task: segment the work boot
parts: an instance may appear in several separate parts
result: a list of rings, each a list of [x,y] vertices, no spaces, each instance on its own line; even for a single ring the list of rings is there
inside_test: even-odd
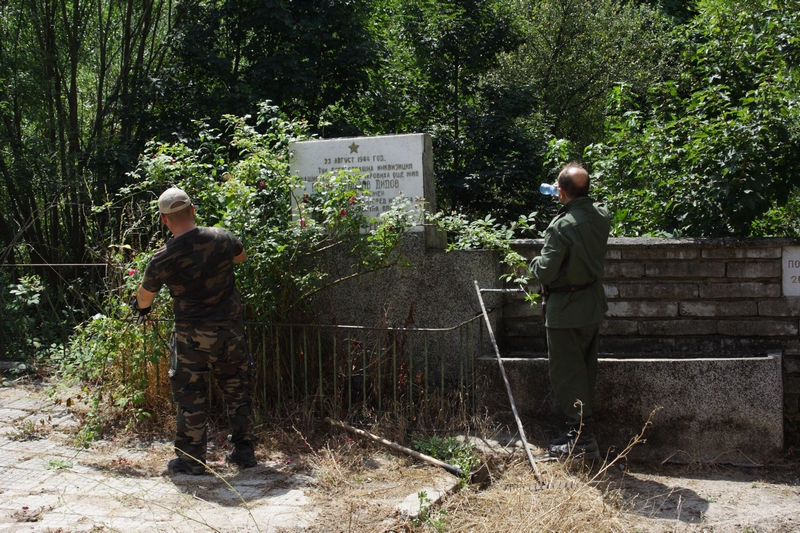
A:
[[[255,457],[253,448],[247,444],[236,444],[234,450],[226,455],[225,459],[227,463],[235,464],[242,468],[249,468],[257,466],[257,461]]]
[[[558,444],[550,444],[548,452],[551,457],[564,458],[570,457],[574,458],[591,459],[595,459],[600,457],[599,447],[593,435],[583,432],[579,435],[570,431],[566,436],[554,440],[558,441],[565,440],[565,442]]]
[[[174,458],[168,462],[167,468],[169,472],[174,474],[179,473],[185,473],[191,475],[202,475],[206,474],[206,469],[203,464],[181,458]]]
[[[563,445],[568,443],[574,439],[578,432],[574,428],[570,428],[566,433],[549,441],[549,445],[550,447]]]
[[[569,430],[564,434],[549,441],[549,446],[560,446],[572,442],[579,433],[588,436],[593,436],[594,423],[590,421],[577,425],[570,425]]]

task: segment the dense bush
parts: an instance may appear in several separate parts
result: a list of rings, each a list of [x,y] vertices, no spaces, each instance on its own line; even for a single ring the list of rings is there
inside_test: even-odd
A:
[[[757,222],[771,209],[785,205],[794,187],[800,183],[796,170],[800,164],[800,16],[795,9],[756,12],[706,11],[685,28],[684,73],[678,82],[656,83],[646,95],[636,95],[629,86],[618,86],[610,96],[607,141],[589,146],[585,154],[615,217],[617,233],[626,235],[657,234],[680,236],[745,236],[762,233],[773,224]]]

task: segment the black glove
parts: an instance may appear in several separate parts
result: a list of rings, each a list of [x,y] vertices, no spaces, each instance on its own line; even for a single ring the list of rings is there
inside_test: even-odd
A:
[[[132,308],[138,312],[138,317],[136,320],[137,325],[142,325],[145,321],[145,317],[152,311],[152,305],[145,308],[139,308],[138,302],[135,297],[132,303]]]

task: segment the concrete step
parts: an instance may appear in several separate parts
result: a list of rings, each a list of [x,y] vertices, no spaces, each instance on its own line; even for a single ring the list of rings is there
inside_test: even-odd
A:
[[[632,459],[683,463],[708,462],[757,465],[766,464],[783,457],[783,390],[780,351],[765,356],[745,357],[660,359],[644,358],[599,358],[598,380],[594,405],[597,439],[604,451],[620,452],[650,423],[644,433],[645,442],[635,445],[628,455]],[[533,443],[537,437],[546,441],[551,432],[564,429],[563,419],[555,404],[549,380],[547,358],[503,358],[516,407]],[[514,424],[508,397],[496,357],[486,356],[477,361],[478,389],[478,404],[501,421]]]

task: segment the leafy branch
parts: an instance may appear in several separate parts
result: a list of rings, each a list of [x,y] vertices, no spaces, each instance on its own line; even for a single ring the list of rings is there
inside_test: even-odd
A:
[[[511,242],[515,237],[515,233],[535,232],[534,226],[537,222],[538,212],[534,212],[527,216],[523,215],[508,225],[499,223],[489,215],[482,219],[470,221],[463,214],[454,212],[448,215],[441,212],[428,216],[429,222],[433,223],[440,229],[448,232],[448,250],[460,250],[483,249],[498,251],[501,256],[501,263],[506,265],[507,271],[500,277],[504,282],[519,286],[525,293],[527,301],[533,305],[538,302],[539,294],[529,290],[528,285],[532,278],[528,270],[527,259],[511,248]]]

